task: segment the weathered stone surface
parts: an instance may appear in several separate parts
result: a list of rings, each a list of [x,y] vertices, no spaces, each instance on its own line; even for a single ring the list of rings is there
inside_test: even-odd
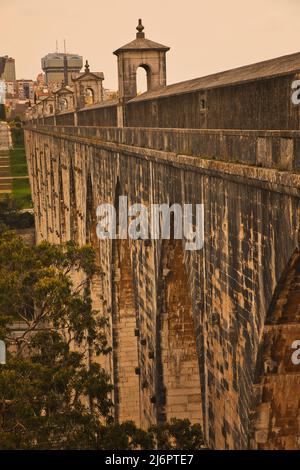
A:
[[[120,395],[119,420],[132,417],[143,427],[169,416],[186,417],[203,423],[204,432],[210,446],[220,449],[240,449],[259,446],[265,448],[299,448],[299,435],[295,417],[299,414],[297,365],[290,371],[290,342],[297,338],[299,330],[297,281],[289,281],[294,288],[278,287],[284,272],[290,270],[290,259],[299,246],[299,175],[291,170],[295,158],[289,154],[297,149],[289,140],[279,146],[281,156],[277,163],[267,154],[274,146],[256,140],[261,166],[256,166],[256,161],[243,163],[229,161],[215,149],[214,159],[202,158],[196,145],[190,155],[184,153],[183,148],[191,148],[188,131],[85,128],[60,128],[41,127],[26,130],[26,148],[35,207],[37,239],[58,242],[72,238],[80,243],[91,242],[97,250],[102,276],[95,284],[94,299],[99,310],[111,318],[111,327],[108,336],[114,351],[105,364]],[[115,202],[118,194],[127,195],[130,203],[205,203],[205,241],[203,250],[191,252],[183,250],[175,256],[168,255],[166,268],[174,273],[164,279],[162,270],[165,248],[159,239],[147,244],[142,240],[118,245],[108,240],[100,241],[95,237],[95,220],[92,215],[99,203]],[[271,307],[276,288],[282,289],[281,305],[285,305],[287,294],[290,307],[282,317]],[[272,361],[280,365],[280,372],[260,374],[261,350],[272,368]],[[276,139],[276,133],[252,131],[256,139]],[[203,130],[198,145],[208,145]],[[221,137],[217,131],[206,131],[211,136]],[[270,320],[269,312],[273,312],[274,322]],[[298,139],[298,133],[294,132],[292,139]]]

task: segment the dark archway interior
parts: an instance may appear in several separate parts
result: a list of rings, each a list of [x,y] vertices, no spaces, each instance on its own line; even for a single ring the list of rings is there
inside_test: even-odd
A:
[[[202,423],[202,416],[199,369],[193,318],[192,311],[192,304],[189,292],[187,275],[184,263],[184,253],[181,240],[172,239],[163,241],[161,264],[161,278],[160,301],[158,306],[159,314],[157,326],[159,330],[158,339],[160,346],[159,350],[158,373],[157,379],[159,400],[158,421],[168,421],[172,418],[184,419],[188,418],[193,423]]]
[[[135,336],[136,324],[136,311],[133,278],[129,242],[127,239],[123,240],[113,240],[112,251],[112,257],[113,261],[112,270],[112,297],[113,363],[115,416],[116,420],[120,422],[128,420],[132,420],[138,425],[140,425],[140,380],[137,372],[139,363],[138,358],[138,347],[137,342],[138,338]],[[120,185],[117,183],[116,193],[115,206],[117,209],[119,196],[121,194]]]
[[[151,88],[151,70],[149,66],[145,64],[141,64],[137,69],[136,74],[136,90],[138,95],[150,90]]]
[[[259,449],[274,450],[294,450],[299,449],[300,435],[299,431],[300,413],[300,365],[293,363],[292,357],[295,350],[292,346],[295,341],[300,339],[300,254],[297,250],[292,256],[277,288],[267,316],[257,367],[257,380],[256,389],[259,400],[256,410],[254,422],[255,441]]]
[[[71,239],[77,243],[78,243],[78,239],[79,235],[78,230],[78,216],[77,209],[76,196],[75,179],[74,170],[71,164],[70,169],[70,233]]]

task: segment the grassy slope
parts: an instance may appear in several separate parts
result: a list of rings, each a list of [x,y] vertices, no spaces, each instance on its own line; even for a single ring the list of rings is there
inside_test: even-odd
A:
[[[23,176],[28,175],[27,164],[26,160],[25,149],[22,147],[16,147],[18,148],[11,149],[10,152],[10,158],[11,174],[13,177],[16,176]]]
[[[24,147],[16,147],[10,150],[10,159],[11,173],[12,177],[21,176],[27,176],[28,172],[25,151]],[[30,186],[28,177],[23,179],[13,179],[12,196],[20,202],[23,208],[27,208],[32,207],[31,194]]]

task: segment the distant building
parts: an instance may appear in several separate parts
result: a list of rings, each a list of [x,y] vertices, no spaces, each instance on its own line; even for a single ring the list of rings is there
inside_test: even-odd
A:
[[[7,82],[11,82],[15,83],[16,81],[15,60],[7,55],[5,56],[0,57],[0,79],[5,81]]]
[[[61,84],[62,80],[66,85],[71,83],[71,78],[73,74],[78,74],[81,70],[83,63],[83,57],[75,54],[54,53],[50,53],[41,59],[42,68],[45,73],[46,79],[46,84],[51,86],[53,83],[57,83]]]
[[[0,105],[4,105],[5,104],[6,92],[6,84],[4,80],[0,80]]]
[[[35,97],[34,96],[34,101],[40,100],[40,99],[48,97],[51,93],[48,87],[41,85],[36,85],[34,89],[34,93]]]
[[[27,80],[21,79],[23,80],[17,80],[17,92],[19,100],[34,100],[34,81],[32,80]]]
[[[91,72],[89,66],[88,61],[86,61],[85,68],[85,72],[73,76],[72,80],[74,87],[75,94],[74,95],[74,103],[77,108],[81,108],[102,102],[104,97],[103,88],[102,83],[104,79],[104,75],[103,72]]]
[[[105,101],[106,100],[114,100],[118,99],[118,91],[111,90],[104,88],[103,93]]]
[[[44,85],[46,84],[45,75],[44,73],[40,73],[37,75],[36,82],[39,85]]]
[[[13,99],[15,98],[15,91],[16,93],[15,83],[11,81],[5,81],[6,93],[6,98]]]

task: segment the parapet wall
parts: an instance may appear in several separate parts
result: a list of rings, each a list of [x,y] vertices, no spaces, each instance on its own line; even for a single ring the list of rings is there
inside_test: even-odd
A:
[[[179,93],[166,93],[164,88],[154,98],[147,98],[147,94],[139,96],[124,104],[113,102],[106,102],[77,111],[77,124],[81,126],[120,126],[118,119],[118,107],[122,108],[122,127],[172,128],[201,129],[286,130],[300,130],[300,107],[293,104],[291,99],[292,93],[292,84],[299,76],[294,73],[287,75],[251,81],[244,83],[205,89],[189,90]],[[56,115],[56,125],[76,125],[75,120],[69,112]],[[39,123],[51,123],[52,117],[45,117],[44,121],[40,118]]]
[[[54,132],[59,135],[93,138],[105,142],[110,142],[118,144],[168,152],[175,155],[197,156],[202,158],[213,159],[221,161],[251,165],[258,167],[273,168],[278,170],[299,171],[300,167],[300,131],[259,131],[223,130],[165,129],[133,128],[100,127],[90,126],[66,126],[54,127],[45,125],[38,128],[40,132]]]

